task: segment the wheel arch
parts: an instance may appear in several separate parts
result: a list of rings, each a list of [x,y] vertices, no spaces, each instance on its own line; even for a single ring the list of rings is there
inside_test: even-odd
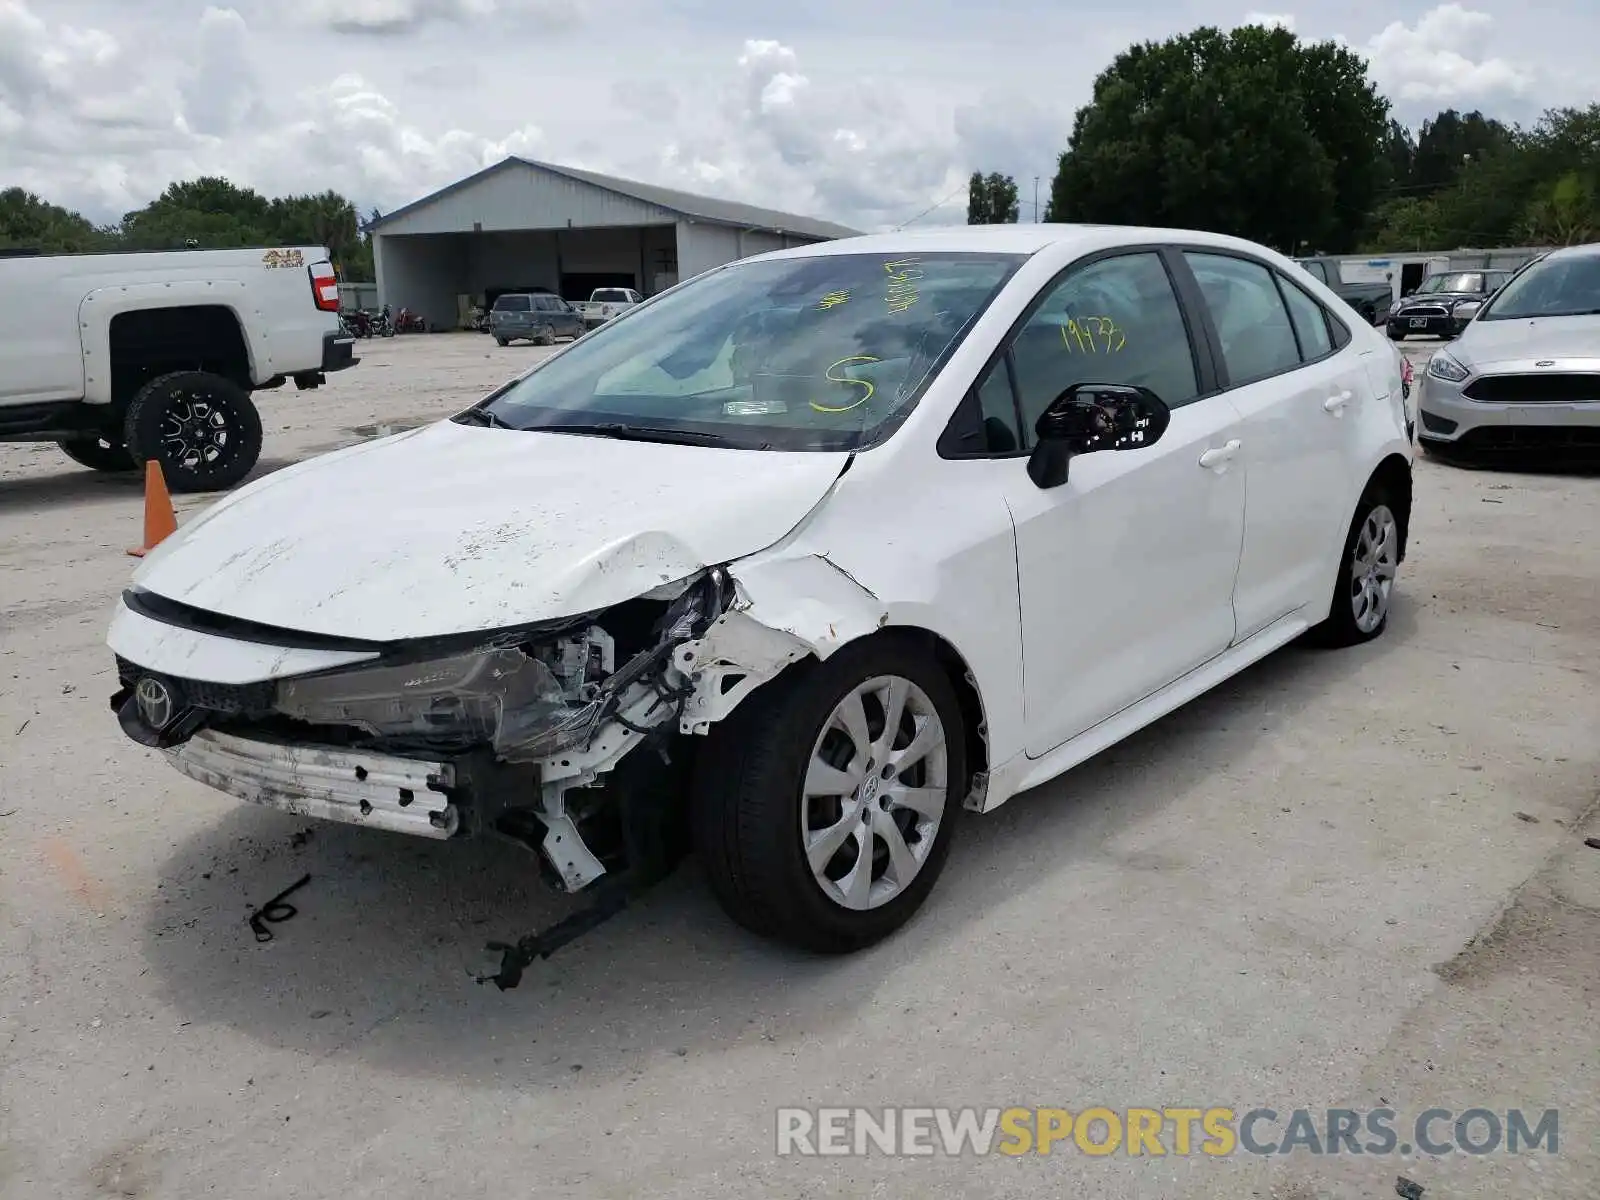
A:
[[[181,285],[141,284],[97,289],[86,294],[78,309],[85,370],[85,400],[93,404],[123,402],[153,376],[177,369],[207,369],[231,379],[247,391],[252,389],[261,366],[245,314],[244,284],[234,281],[190,281]]]
[[[678,649],[677,666],[695,680],[695,693],[686,701],[683,729],[703,734],[732,715],[752,694],[777,686],[791,685],[839,652],[889,640],[912,644],[933,660],[949,680],[960,706],[968,767],[967,792],[990,772],[991,752],[988,713],[976,676],[965,656],[948,638],[925,626],[885,621],[843,637],[823,637],[812,643],[793,630],[771,628],[738,610],[732,610],[717,621],[702,639]],[[836,631],[842,621],[828,626]]]
[[[1395,515],[1399,530],[1398,562],[1405,561],[1409,537],[1409,528],[1413,504],[1413,473],[1411,464],[1403,455],[1392,453],[1383,459],[1374,470],[1363,490],[1363,494],[1375,486],[1381,487],[1395,503]]]

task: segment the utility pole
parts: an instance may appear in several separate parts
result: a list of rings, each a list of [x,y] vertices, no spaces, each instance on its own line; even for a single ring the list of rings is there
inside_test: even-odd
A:
[[[1042,217],[1038,203],[1038,193],[1040,180],[1040,176],[1035,175],[1034,188],[1033,204],[1035,216],[1035,223],[1042,223]]]

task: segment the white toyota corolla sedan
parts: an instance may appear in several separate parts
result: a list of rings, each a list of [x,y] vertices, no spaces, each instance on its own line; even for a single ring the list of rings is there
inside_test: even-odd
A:
[[[236,797],[290,812],[437,839],[493,831],[533,846],[556,885],[613,908],[666,871],[691,843],[728,912],[751,928],[821,952],[862,948],[903,924],[933,888],[963,819],[1047,781],[1308,631],[1335,645],[1367,641],[1384,631],[1412,505],[1412,451],[1399,355],[1292,261],[1253,243],[1205,233],[1122,227],[1016,225],[860,237],[743,260],[707,272],[641,304],[449,420],[296,464],[229,495],[150,553],[119,602],[109,634],[121,684],[112,704],[131,739],[163,749],[176,769]]]

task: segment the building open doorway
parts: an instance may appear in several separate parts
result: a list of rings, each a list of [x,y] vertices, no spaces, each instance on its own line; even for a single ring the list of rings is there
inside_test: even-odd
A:
[[[569,301],[588,301],[594,289],[603,288],[624,288],[640,290],[636,274],[629,272],[583,272],[579,273],[563,273],[560,278],[560,291],[563,298]]]
[[[1407,296],[1415,292],[1427,274],[1428,264],[1417,262],[1408,262],[1401,265],[1400,296]]]

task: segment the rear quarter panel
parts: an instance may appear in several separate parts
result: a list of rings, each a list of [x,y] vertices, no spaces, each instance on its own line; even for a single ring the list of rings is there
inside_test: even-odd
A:
[[[112,322],[118,314],[143,309],[211,305],[227,307],[241,326],[253,383],[261,384],[277,376],[320,369],[325,335],[338,330],[338,314],[316,309],[308,267],[328,257],[320,247],[76,256],[11,261],[36,267],[39,315],[28,319],[29,328],[36,326],[44,356],[20,338],[0,353],[35,356],[53,375],[74,386],[62,399],[80,395],[89,403],[111,403],[110,334]],[[67,366],[69,346],[76,357],[75,366]]]

